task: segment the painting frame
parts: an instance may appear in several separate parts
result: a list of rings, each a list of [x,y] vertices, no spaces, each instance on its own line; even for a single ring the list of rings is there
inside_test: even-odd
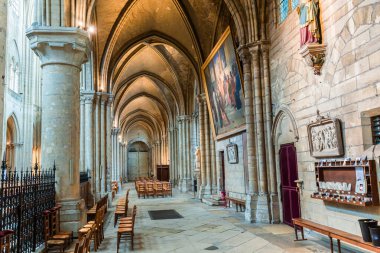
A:
[[[308,138],[310,151],[310,156],[317,158],[327,158],[340,157],[344,156],[344,149],[342,132],[340,119],[335,118],[320,118],[315,122],[311,122],[307,127]],[[326,150],[324,150],[319,146],[328,146],[322,143],[329,143],[329,142],[334,144],[329,144],[334,147]],[[316,136],[320,135],[321,131],[327,131],[329,134],[323,134],[323,137],[320,138],[320,140],[316,140]]]
[[[232,37],[232,35],[230,27],[227,28],[213,49],[208,57],[205,61],[201,68],[201,73],[203,86],[205,91],[208,110],[211,119],[210,120],[212,126],[213,138],[217,140],[225,139],[233,135],[235,135],[246,130],[245,112],[244,97],[244,86],[242,78],[242,73],[239,58],[236,52],[236,47]],[[223,49],[226,47],[225,44],[228,39],[231,39],[232,41],[233,52],[227,52],[234,57],[236,66],[236,71],[235,76],[238,76],[239,80],[240,89],[238,98],[241,103],[241,107],[239,113],[240,114],[239,121],[237,126],[228,126],[223,129],[223,128],[217,129],[216,122],[213,111],[217,111],[219,109],[213,107],[211,102],[209,93],[210,85],[207,81],[206,74],[206,69],[208,69],[215,57],[220,51],[223,45]],[[220,129],[224,132],[221,133],[219,131]],[[235,82],[235,90],[237,86]],[[235,113],[239,111],[237,109]]]
[[[226,146],[227,157],[228,163],[233,164],[237,164],[239,161],[238,151],[238,147],[237,144],[236,144],[231,143]]]

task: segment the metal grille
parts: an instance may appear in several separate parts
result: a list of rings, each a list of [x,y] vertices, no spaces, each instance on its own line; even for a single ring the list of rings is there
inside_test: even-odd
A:
[[[42,212],[55,206],[55,165],[53,169],[45,170],[39,169],[37,165],[33,169],[17,171],[7,168],[5,160],[3,162],[1,168],[0,206],[0,231],[5,230],[13,230],[14,234],[11,240],[11,252],[24,253],[34,252],[39,247],[44,244],[44,230]]]
[[[374,117],[372,117],[371,120],[372,129],[373,143],[375,145],[380,144],[380,115]]]

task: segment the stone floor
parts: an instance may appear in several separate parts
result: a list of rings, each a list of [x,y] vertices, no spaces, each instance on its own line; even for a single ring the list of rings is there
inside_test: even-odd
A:
[[[135,233],[135,251],[140,252],[224,252],[244,252],[266,253],[289,252],[293,253],[314,252],[330,252],[327,242],[319,240],[306,233],[308,241],[294,242],[294,232],[292,228],[286,225],[261,225],[244,223],[244,213],[237,213],[234,208],[212,207],[201,203],[190,195],[174,191],[173,197],[142,199],[138,199],[132,184],[128,184],[113,202],[114,206],[118,198],[124,194],[127,187],[131,188],[130,197],[130,207],[137,205],[137,211]],[[113,211],[115,207],[111,207],[105,226],[105,237],[98,252],[116,252],[116,240],[117,228],[113,228]],[[174,209],[185,218],[180,219],[166,220],[151,220],[148,213],[149,210],[165,210]],[[121,241],[120,252],[130,252],[130,242]],[[359,252],[357,251],[346,251],[341,252]]]

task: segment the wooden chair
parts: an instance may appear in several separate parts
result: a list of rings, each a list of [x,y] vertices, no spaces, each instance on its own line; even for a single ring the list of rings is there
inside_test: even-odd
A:
[[[169,194],[172,198],[172,190],[171,183],[169,182],[163,182],[163,193],[165,196],[169,196]]]
[[[154,193],[153,182],[148,182],[145,184],[146,188],[146,196],[153,196],[154,198],[155,191]]]
[[[132,222],[131,226],[125,226],[121,225],[121,227],[119,226],[117,234],[117,252],[119,252],[119,248],[121,239],[126,239],[130,238],[131,240],[131,248],[133,251],[134,247],[134,231],[135,219],[136,213],[134,213],[134,215],[132,217]],[[132,208],[135,209],[135,206]]]
[[[122,198],[118,201],[117,206],[123,206],[125,205],[125,201],[128,200],[129,196],[130,189],[129,188],[126,192],[125,198]]]
[[[11,251],[10,247],[11,245],[11,237],[13,236],[14,232],[13,230],[5,230],[0,232],[0,252],[3,253],[10,253]]]
[[[138,183],[137,186],[137,190],[138,198],[140,198],[140,196],[143,196],[145,199],[146,195],[146,191],[145,184],[143,183]]]
[[[44,232],[45,248],[46,252],[49,252],[49,249],[56,248],[60,251],[58,252],[64,252],[64,249],[66,244],[64,240],[54,239],[51,238],[50,233],[49,211],[45,211],[43,212],[44,220]]]
[[[125,204],[123,205],[125,206],[117,206],[114,214],[114,227],[116,226],[118,218],[121,216],[124,217],[127,215],[128,210],[128,206],[129,200],[126,200]]]
[[[51,235],[52,235],[54,239],[61,239],[66,241],[68,246],[73,240],[73,231],[60,231],[60,220],[59,211],[61,207],[62,206],[57,206],[51,209],[50,210],[50,217],[51,231]]]
[[[163,184],[160,182],[155,182],[154,185],[154,195],[158,197],[159,196],[164,196],[163,189]]]
[[[119,228],[120,226],[120,225],[125,224],[132,224],[133,218],[133,216],[137,214],[137,208],[135,204],[132,210],[132,213],[130,217],[125,217],[120,219],[119,222]]]

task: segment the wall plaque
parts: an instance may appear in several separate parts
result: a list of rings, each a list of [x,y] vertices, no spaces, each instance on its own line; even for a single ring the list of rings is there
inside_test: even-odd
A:
[[[317,121],[313,122],[308,125],[308,135],[310,151],[311,156],[318,158],[331,157],[339,157],[344,155],[344,150],[342,138],[341,124],[339,119],[333,118],[327,118],[320,116],[318,111]]]
[[[234,164],[238,163],[238,149],[236,144],[229,144],[229,146],[228,144],[226,148],[227,150],[227,155],[228,161],[230,164]]]

